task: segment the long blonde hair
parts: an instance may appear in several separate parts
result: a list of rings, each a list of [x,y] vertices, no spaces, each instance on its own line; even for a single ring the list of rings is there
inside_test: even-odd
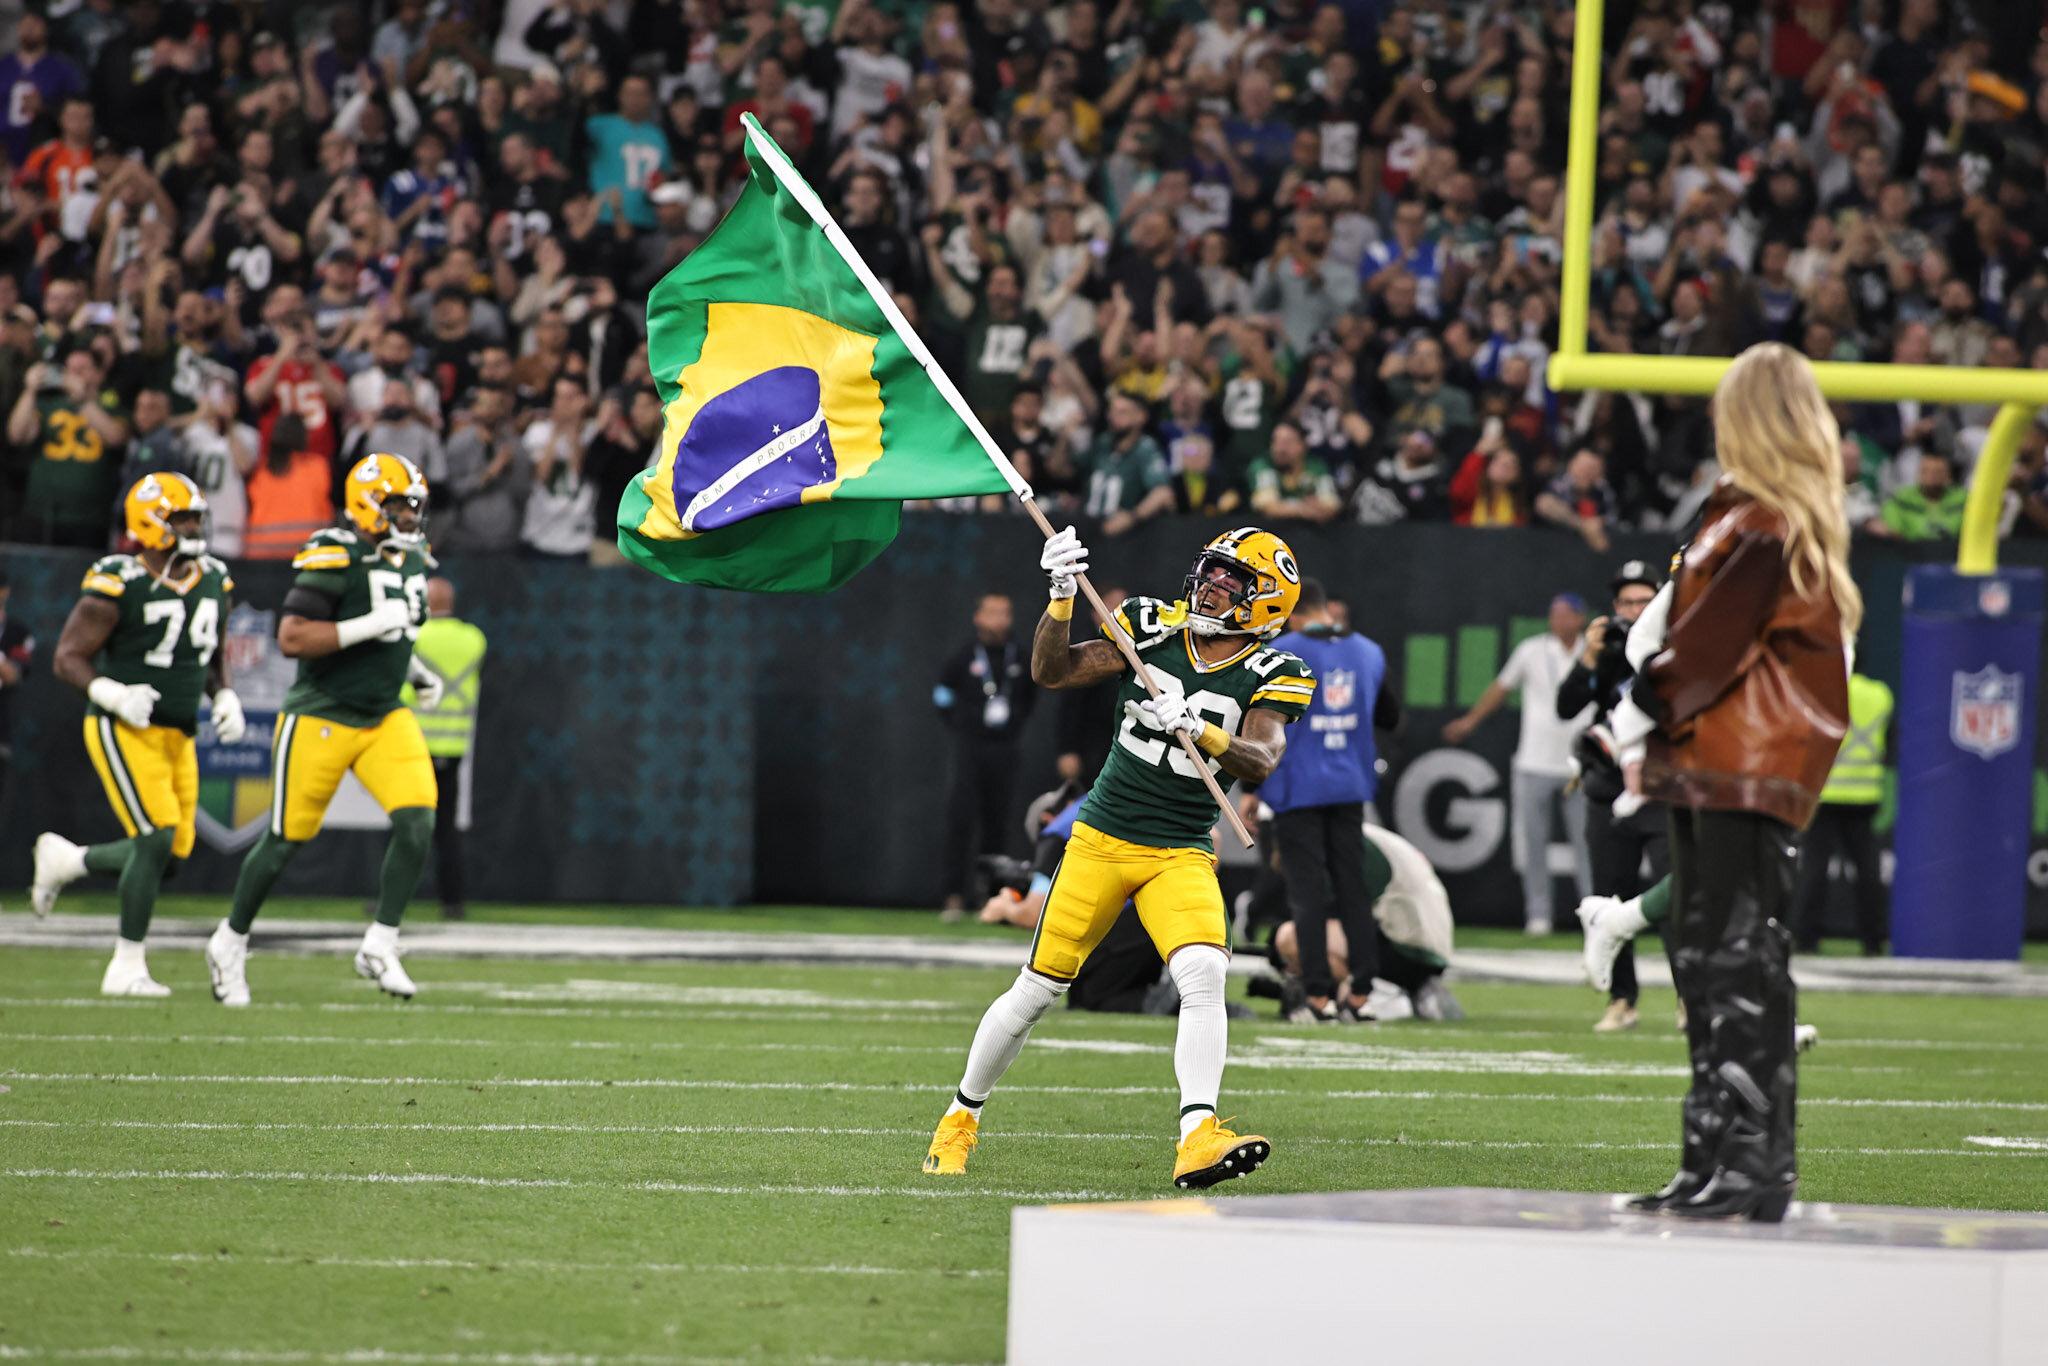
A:
[[[1781,516],[1787,525],[1786,556],[1795,593],[1812,600],[1824,591],[1832,595],[1845,635],[1856,632],[1864,605],[1847,567],[1848,535],[1843,499],[1844,478],[1838,425],[1804,356],[1781,344],[1769,342],[1750,347],[1734,360],[1724,374],[1712,399],[1717,459],[1732,484]]]

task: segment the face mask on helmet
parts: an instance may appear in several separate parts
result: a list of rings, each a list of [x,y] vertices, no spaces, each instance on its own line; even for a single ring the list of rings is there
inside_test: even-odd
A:
[[[1204,550],[1183,583],[1183,596],[1189,608],[1189,625],[1196,635],[1207,636],[1248,632],[1248,605],[1258,591],[1259,574],[1251,566],[1215,551]]]
[[[178,556],[195,559],[207,553],[206,517],[203,510],[196,509],[172,514],[164,520],[175,537],[175,551]]]
[[[415,485],[410,491],[387,495],[379,505],[390,527],[383,537],[383,545],[402,549],[417,549],[425,544],[426,497],[424,488]],[[410,529],[400,529],[399,514],[410,511],[411,525]]]

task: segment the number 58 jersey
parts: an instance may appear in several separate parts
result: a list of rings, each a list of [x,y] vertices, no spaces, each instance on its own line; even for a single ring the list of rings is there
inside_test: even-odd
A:
[[[1115,696],[1115,743],[1076,818],[1109,835],[1135,844],[1213,849],[1210,832],[1219,814],[1198,769],[1178,741],[1127,716],[1125,706],[1148,697],[1142,682],[1127,672]],[[1197,659],[1185,604],[1133,597],[1116,613],[1162,692],[1178,691],[1186,697],[1190,710],[1234,736],[1251,708],[1270,708],[1291,724],[1307,710],[1316,686],[1314,676],[1299,657],[1248,639],[1237,653],[1214,665]],[[1211,774],[1221,774],[1220,762],[1203,755]]]
[[[119,620],[105,642],[97,667],[103,675],[123,684],[147,684],[160,694],[152,712],[151,725],[196,733],[199,702],[204,695],[208,668],[219,645],[233,585],[227,565],[209,555],[187,562],[180,577],[159,582],[139,557],[117,553],[95,562],[82,580],[82,594],[114,603]],[[94,703],[87,714],[105,715]]]
[[[285,713],[315,716],[357,728],[373,726],[398,707],[420,625],[425,621],[427,565],[419,550],[383,550],[346,527],[331,527],[314,534],[294,557],[293,566],[298,572],[285,605],[285,612],[331,622],[359,617],[385,601],[398,600],[409,605],[411,623],[395,640],[368,640],[325,656],[301,659],[296,680],[281,705]]]

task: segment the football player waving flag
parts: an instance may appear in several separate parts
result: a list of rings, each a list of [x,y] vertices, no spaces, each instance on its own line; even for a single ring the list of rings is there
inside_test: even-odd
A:
[[[1307,710],[1317,683],[1301,659],[1267,644],[1283,630],[1300,592],[1300,571],[1283,540],[1248,526],[1219,535],[1200,551],[1176,601],[1130,597],[1114,615],[1154,686],[1146,689],[1105,624],[1104,639],[1070,642],[1074,597],[1088,554],[1070,527],[1047,540],[1041,562],[1050,579],[1050,600],[1033,638],[1032,677],[1047,688],[1083,687],[1119,675],[1117,737],[1078,814],[1064,857],[1055,871],[1026,965],[1013,985],[988,1009],[975,1035],[960,1086],[929,1147],[923,1169],[937,1175],[961,1174],[976,1143],[982,1106],[1040,1018],[1062,995],[1130,899],[1179,991],[1181,1004],[1174,1060],[1180,1091],[1180,1134],[1172,1180],[1181,1188],[1202,1188],[1254,1170],[1271,1153],[1269,1140],[1225,1128],[1216,1111],[1227,1041],[1224,995],[1229,934],[1210,833],[1218,814],[1205,779],[1219,772],[1256,783],[1269,777],[1285,749],[1285,727]],[[1194,741],[1200,762],[1177,744],[1182,735]]]
[[[57,676],[87,694],[84,743],[126,837],[86,848],[49,832],[36,840],[31,901],[37,915],[47,915],[64,885],[89,873],[119,878],[120,932],[100,989],[106,994],[162,997],[171,992],[149,974],[143,948],[159,887],[172,861],[189,856],[195,843],[199,780],[195,743],[201,700],[211,695],[211,716],[220,740],[234,744],[245,730],[242,706],[228,684],[219,645],[233,585],[227,565],[206,553],[206,501],[193,481],[179,473],[145,475],[124,497],[124,521],[139,553],[108,555],[91,565],[59,641],[53,667]]]

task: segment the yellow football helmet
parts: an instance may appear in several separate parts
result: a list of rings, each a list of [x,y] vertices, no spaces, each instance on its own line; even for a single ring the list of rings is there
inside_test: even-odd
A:
[[[1246,634],[1265,639],[1282,632],[1300,596],[1301,573],[1289,546],[1276,535],[1255,527],[1241,527],[1217,536],[1204,547],[1184,583],[1182,595],[1189,608],[1188,625],[1199,635]],[[1207,614],[1199,610],[1198,590],[1205,586],[1220,586],[1230,595],[1230,605],[1221,613]]]
[[[407,457],[389,453],[373,453],[358,461],[350,471],[345,484],[345,510],[347,518],[363,536],[399,548],[416,548],[424,543],[428,490],[423,474]],[[387,511],[386,503],[393,498],[409,500],[418,518],[412,531],[398,531]]]
[[[182,536],[170,526],[170,517],[187,513],[195,514],[203,519],[207,511],[206,500],[195,482],[182,473],[148,474],[131,487],[124,500],[125,523],[129,535],[145,548],[195,558],[206,553],[207,543],[204,535]]]

